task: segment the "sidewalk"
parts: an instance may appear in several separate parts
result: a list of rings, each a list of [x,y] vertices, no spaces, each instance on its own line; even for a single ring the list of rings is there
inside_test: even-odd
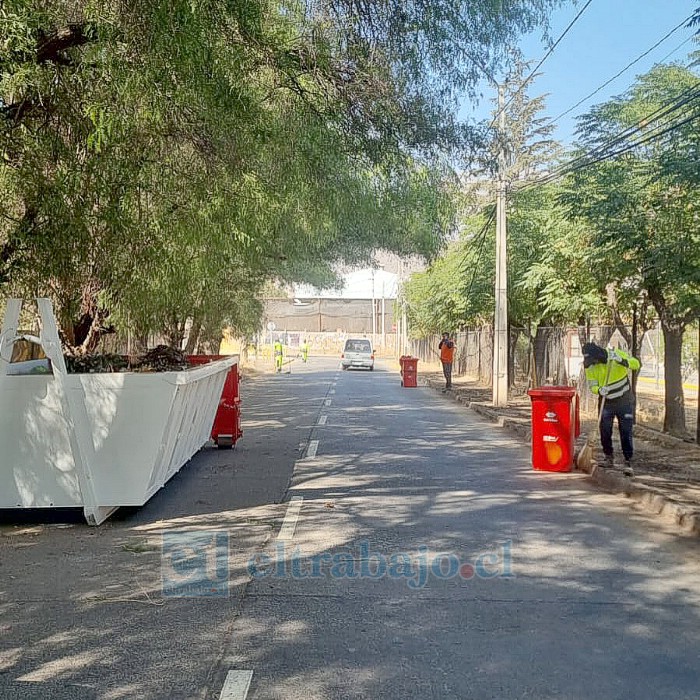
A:
[[[603,489],[624,495],[646,510],[675,522],[680,532],[700,536],[700,446],[677,439],[643,426],[635,426],[635,479],[623,477],[621,471],[598,468],[595,460],[601,456],[597,435],[593,440],[594,454],[592,463],[578,463],[576,468],[590,474],[591,479]],[[491,404],[491,390],[466,377],[453,378],[453,390],[446,395],[490,419],[529,442],[531,433],[530,400],[526,394],[511,396],[508,408],[494,408]],[[582,417],[582,434],[577,443],[577,455],[586,443],[588,433],[597,429],[595,418]],[[440,372],[426,372],[421,377],[426,385],[438,390],[444,388],[444,379]]]

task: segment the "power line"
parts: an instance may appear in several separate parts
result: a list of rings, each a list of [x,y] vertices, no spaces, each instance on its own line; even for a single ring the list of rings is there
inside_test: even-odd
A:
[[[596,164],[600,162],[614,158],[624,154],[638,147],[654,141],[658,141],[661,137],[676,130],[681,127],[696,120],[700,119],[700,113],[696,113],[680,121],[670,125],[661,131],[629,144],[612,153],[606,155],[584,165],[579,166],[576,170]]]
[[[655,64],[656,65],[663,64],[668,58],[674,54],[681,48],[686,44],[694,39],[696,35],[693,34],[678,45]]]
[[[556,122],[563,117],[569,114],[582,104],[598,93],[622,75],[633,66],[649,54],[680,29],[688,24],[693,15],[691,14],[667,33],[651,47],[630,62],[621,70],[589,94],[565,111],[550,120],[552,122]],[[686,43],[692,39],[692,35],[661,60],[662,62],[679,49]]]
[[[652,127],[652,132],[641,138],[634,141],[629,141],[646,129],[652,124],[675,113],[683,107],[700,99],[700,82],[686,89],[674,98],[644,117],[634,126],[628,127],[604,143],[556,168],[551,172],[536,180],[521,187],[517,191],[523,191],[527,189],[554,181],[568,174],[623,154],[637,147],[658,139],[664,135],[700,117],[700,113],[678,122],[670,119]],[[622,144],[619,148],[612,150],[617,144]]]
[[[498,111],[489,126],[489,130],[493,127],[501,113],[505,111],[515,98],[536,74],[539,69],[554,51],[559,44],[565,37],[592,2],[594,0],[588,0],[582,8],[572,20],[563,32],[531,72],[525,80],[524,79],[518,88]]]
[[[489,215],[481,230],[477,235],[481,237],[475,263],[473,267],[473,271],[469,285],[465,294],[465,298],[468,298],[471,293],[472,288],[476,278],[486,238],[486,235],[491,224],[494,222],[496,214],[496,207],[493,206]],[[465,258],[462,262],[466,262]]]
[[[673,98],[642,118],[635,124],[624,129],[616,135],[591,150],[588,154],[584,154],[563,167],[572,164],[579,160],[584,160],[589,157],[596,157],[617,144],[633,137],[656,122],[674,113],[682,107],[698,98],[700,81],[684,90]]]

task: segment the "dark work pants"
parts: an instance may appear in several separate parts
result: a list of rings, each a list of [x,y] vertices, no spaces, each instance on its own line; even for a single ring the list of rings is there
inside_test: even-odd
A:
[[[612,439],[614,420],[617,418],[619,428],[622,451],[625,459],[631,459],[633,455],[634,402],[631,397],[620,397],[622,398],[606,402],[604,406],[600,424],[601,442],[604,454],[609,456],[613,455],[613,443]]]
[[[446,388],[451,388],[452,384],[452,363],[442,362],[443,370],[444,375],[446,380]]]

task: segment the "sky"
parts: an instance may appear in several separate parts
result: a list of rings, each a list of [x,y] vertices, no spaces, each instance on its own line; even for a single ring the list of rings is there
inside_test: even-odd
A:
[[[378,298],[393,299],[397,297],[398,285],[398,275],[381,269],[373,270],[370,267],[351,271],[344,276],[345,284],[342,290],[325,290],[321,291],[306,285],[297,285],[294,289],[294,296],[299,299],[312,298],[320,296],[324,298],[364,299]]]
[[[530,96],[547,94],[545,115],[553,118],[570,108],[650,48],[700,6],[700,0],[593,0],[540,69],[541,74],[530,89]],[[699,47],[690,40],[669,57],[664,58],[697,30],[681,27],[650,53],[600,92],[558,122],[553,138],[570,145],[575,137],[576,115],[585,113],[592,106],[624,92],[632,85],[636,76],[643,74],[659,61],[685,60],[689,52]],[[372,274],[370,270],[360,270],[353,273],[342,293],[330,290],[323,292],[322,296],[341,296],[347,298],[368,298],[372,296]],[[579,0],[576,5],[568,1],[551,16],[551,36],[555,42],[584,5],[586,0]],[[485,80],[480,90],[484,96],[477,107],[465,102],[460,112],[462,118],[488,119],[492,108],[489,99],[494,91]],[[520,45],[526,58],[534,60],[533,66],[548,52],[541,40],[541,32],[522,38]],[[316,296],[319,291],[300,286],[296,293],[298,297]],[[385,281],[386,296],[395,296],[395,278]],[[381,297],[380,287],[375,276],[375,296]]]
[[[567,110],[610,78],[653,45],[700,6],[700,0],[593,0],[588,7],[540,69],[541,75],[533,84],[529,92],[531,96],[548,94],[546,115],[553,118]],[[698,28],[690,29],[683,27],[674,33],[658,47],[608,86],[559,122],[553,137],[567,145],[574,140],[575,116],[584,113],[592,106],[624,92],[634,82],[635,76],[643,74],[692,35]],[[551,20],[551,36],[555,42],[586,2],[579,0],[578,4],[568,3],[553,13]],[[522,38],[520,45],[526,58],[535,60],[533,66],[548,52],[539,33]],[[488,118],[491,108],[489,100],[492,90],[485,82],[481,90],[485,97],[476,109],[469,103],[462,104],[461,117]],[[665,61],[684,60],[689,52],[699,47],[689,41]]]

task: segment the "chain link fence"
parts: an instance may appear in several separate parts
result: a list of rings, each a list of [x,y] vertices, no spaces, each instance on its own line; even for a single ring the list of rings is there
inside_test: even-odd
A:
[[[632,327],[598,326],[582,327],[538,327],[534,334],[523,328],[510,328],[509,361],[511,393],[524,394],[529,387],[549,384],[579,386],[583,413],[596,413],[596,399],[586,390],[583,368],[582,344],[591,340],[604,347],[610,346],[632,353],[630,342],[633,337]],[[645,332],[637,342],[638,350],[634,353],[643,366],[637,376],[638,412],[645,416],[647,423],[660,427],[663,423],[664,391],[664,351],[663,334],[657,326]],[[493,331],[490,325],[452,334],[456,347],[453,374],[458,377],[468,377],[485,386],[492,386]],[[698,356],[698,330],[692,327],[686,333],[682,369],[686,402],[686,423],[689,432],[694,433],[697,414]],[[410,340],[409,351],[426,365],[437,370],[440,366],[439,349],[440,335],[435,335],[424,338]]]

